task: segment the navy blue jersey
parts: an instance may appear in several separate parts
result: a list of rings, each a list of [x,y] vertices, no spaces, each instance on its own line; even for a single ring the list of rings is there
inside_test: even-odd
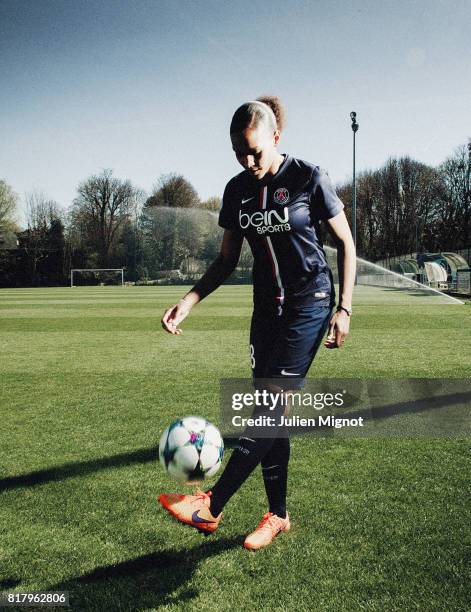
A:
[[[286,300],[306,297],[335,299],[333,280],[319,234],[319,222],[335,216],[344,208],[326,171],[308,162],[286,155],[277,173],[265,185],[258,182],[248,171],[244,171],[232,178],[226,186],[219,216],[219,226],[240,232],[248,241],[254,258],[253,277],[255,303],[271,303],[281,307]]]

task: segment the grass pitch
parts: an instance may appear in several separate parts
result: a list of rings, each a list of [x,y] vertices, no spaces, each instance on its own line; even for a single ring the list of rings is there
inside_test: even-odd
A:
[[[251,310],[250,287],[225,286],[197,306],[183,325],[184,334],[175,338],[160,330],[160,316],[186,289],[181,287],[38,289],[0,290],[1,411],[0,454],[0,591],[69,590],[72,610],[294,610],[325,611],[356,610],[471,610],[469,587],[471,517],[469,500],[470,440],[432,439],[400,440],[292,438],[288,504],[293,527],[266,549],[253,554],[242,548],[243,536],[254,528],[267,508],[259,467],[228,504],[218,533],[207,538],[175,522],[157,505],[156,496],[162,491],[187,490],[170,482],[156,461],[156,446],[161,430],[175,417],[196,413],[218,422],[220,377],[249,377],[248,333]],[[343,350],[320,349],[309,375],[322,377],[469,377],[471,348],[470,305],[441,305],[403,293],[358,287],[350,335]]]

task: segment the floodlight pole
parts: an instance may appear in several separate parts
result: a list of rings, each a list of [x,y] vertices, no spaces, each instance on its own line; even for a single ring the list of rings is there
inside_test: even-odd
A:
[[[357,227],[356,210],[356,169],[355,165],[356,159],[356,142],[355,137],[357,130],[358,132],[359,125],[356,121],[356,112],[352,111],[350,114],[351,122],[351,126],[353,133],[353,182],[352,205],[352,231],[354,244],[356,250],[357,240],[357,232],[356,225]],[[355,272],[355,286],[357,283],[357,275]]]
[[[356,112],[352,111],[350,114],[351,122],[352,120],[351,126],[353,133],[353,186],[352,209],[352,230],[354,243],[356,248],[356,183],[356,169],[355,165],[356,159],[356,146],[355,137],[357,130],[358,132],[359,125],[356,121]]]

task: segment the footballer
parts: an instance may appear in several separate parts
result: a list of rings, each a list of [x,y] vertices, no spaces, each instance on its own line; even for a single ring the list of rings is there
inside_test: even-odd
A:
[[[355,247],[343,206],[326,171],[317,165],[277,151],[285,120],[284,108],[277,96],[263,96],[238,107],[230,124],[230,140],[237,159],[244,169],[226,184],[219,216],[219,224],[224,230],[220,253],[197,284],[176,304],[167,309],[162,318],[163,329],[172,334],[181,334],[180,324],[196,304],[218,288],[233,272],[238,262],[244,237],[248,242],[253,255],[253,311],[250,330],[250,360],[255,386],[259,380],[272,381],[271,389],[285,392],[301,388],[305,377],[326,333],[325,348],[341,348],[349,331],[356,261]],[[255,429],[246,427],[220,478],[210,490],[193,495],[161,494],[159,500],[163,507],[178,520],[205,533],[212,533],[218,528],[227,502],[260,463],[269,508],[255,530],[245,538],[244,547],[255,550],[269,545],[277,535],[291,529],[286,504],[288,468],[290,449],[289,437],[275,431],[268,437],[260,437]],[[332,273],[328,265],[319,231],[321,222],[325,224],[337,246],[339,278],[339,299],[337,307]]]

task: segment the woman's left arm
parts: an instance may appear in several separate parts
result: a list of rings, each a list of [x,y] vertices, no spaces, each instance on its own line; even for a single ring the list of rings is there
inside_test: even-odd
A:
[[[355,280],[356,270],[356,252],[350,228],[345,214],[342,210],[339,214],[325,221],[329,231],[335,242],[337,250],[337,258],[339,281],[339,301],[338,306],[347,309],[345,310],[337,310],[333,315],[330,321],[327,339],[324,345],[328,348],[337,348],[341,347],[349,331],[350,317],[346,310],[352,311],[352,297]]]

